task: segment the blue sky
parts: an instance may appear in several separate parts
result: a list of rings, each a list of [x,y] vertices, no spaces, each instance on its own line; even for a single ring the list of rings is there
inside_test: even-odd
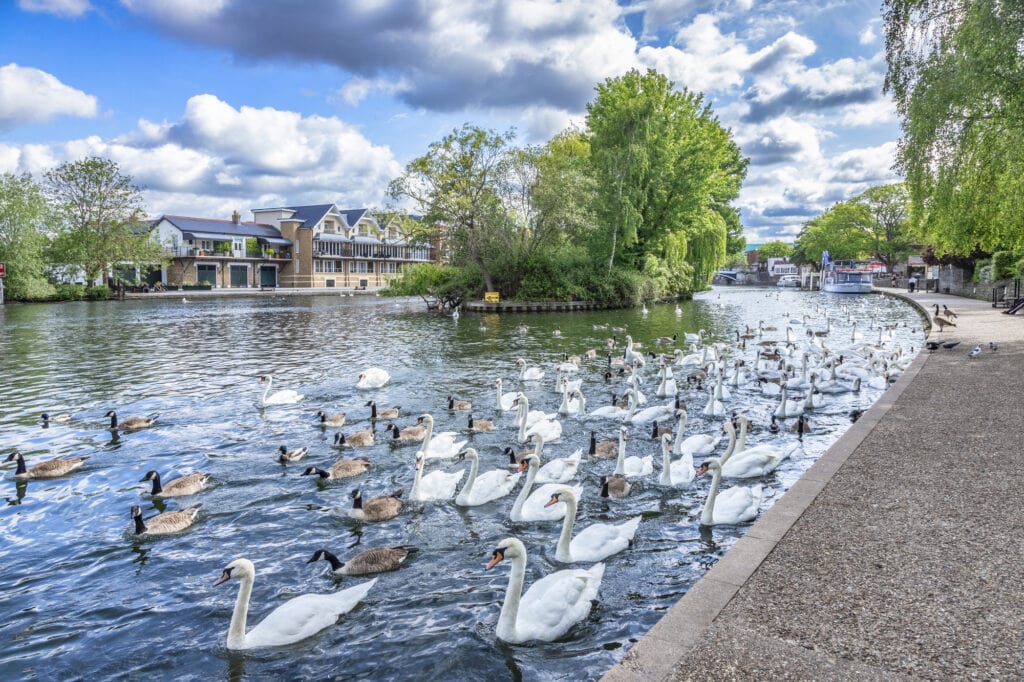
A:
[[[465,122],[500,130],[515,126],[521,143],[543,142],[568,125],[581,125],[596,83],[634,68],[657,68],[681,87],[703,92],[752,163],[739,202],[748,240],[792,239],[803,221],[871,186],[896,180],[891,168],[899,130],[891,100],[881,92],[885,67],[879,3],[859,0],[815,2],[792,0],[577,0],[307,0],[299,3],[264,0],[17,0],[0,8],[0,172],[41,173],[60,162],[94,154],[112,158],[144,188],[148,211],[222,218],[260,206],[336,202],[345,207],[382,205],[388,181],[431,143]]]

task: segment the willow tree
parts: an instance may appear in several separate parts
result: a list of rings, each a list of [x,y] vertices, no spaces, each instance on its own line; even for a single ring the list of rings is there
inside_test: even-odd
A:
[[[1024,5],[1018,0],[884,0],[888,70],[885,87],[894,95],[903,130],[898,159],[909,187],[913,217],[923,240],[934,244],[938,251],[969,255],[977,246],[990,251],[1007,248],[1024,252],[1024,185],[1018,179],[1024,175],[1024,16]]]

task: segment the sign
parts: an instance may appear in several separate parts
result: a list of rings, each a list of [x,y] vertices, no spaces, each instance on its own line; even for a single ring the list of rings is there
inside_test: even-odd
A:
[[[498,303],[500,300],[500,292],[485,292],[484,297],[484,301],[490,303]]]
[[[5,263],[4,262],[0,262],[0,278],[5,277],[6,275]]]

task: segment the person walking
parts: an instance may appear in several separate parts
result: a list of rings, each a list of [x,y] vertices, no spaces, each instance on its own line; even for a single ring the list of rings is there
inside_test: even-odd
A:
[[[917,281],[916,276],[912,275],[907,279],[908,289],[908,293],[914,293]]]
[[[891,279],[891,287],[893,288],[897,288],[898,284],[898,280],[897,275],[893,272]]]

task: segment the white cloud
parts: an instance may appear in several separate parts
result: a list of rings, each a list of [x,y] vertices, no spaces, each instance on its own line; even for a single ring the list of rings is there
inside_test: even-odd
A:
[[[409,83],[402,81],[393,81],[385,79],[371,79],[355,77],[347,81],[338,92],[338,97],[350,106],[355,106],[373,92],[381,92],[389,94],[401,93],[410,89]]]
[[[68,18],[78,17],[84,14],[91,9],[90,0],[18,0],[18,5],[21,9],[29,12],[46,13]]]
[[[877,30],[880,23],[881,23],[881,19],[877,18],[873,18],[868,23],[859,36],[859,43],[862,45],[869,45],[875,43],[879,38]]]
[[[66,115],[93,118],[98,114],[97,98],[60,82],[55,76],[40,70],[11,63],[0,68],[0,130],[12,128],[19,125],[43,122],[60,115]]]

